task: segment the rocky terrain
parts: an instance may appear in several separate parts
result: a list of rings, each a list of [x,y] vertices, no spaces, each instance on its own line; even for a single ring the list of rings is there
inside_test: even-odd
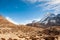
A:
[[[25,25],[16,25],[12,23],[7,20],[2,16],[0,16],[0,40],[44,40],[42,39],[49,40],[49,39],[45,39],[46,36],[47,37],[55,37],[53,38],[58,37],[59,37],[60,33],[60,26],[50,26],[45,28],[45,27],[37,22],[38,23],[34,23]],[[50,40],[52,40],[51,38]]]
[[[2,16],[0,16],[0,38],[3,38],[7,40],[9,39],[12,40],[10,39],[22,40],[26,40],[24,39],[29,40],[31,36],[32,37],[35,37],[39,35],[38,33],[43,30],[45,30],[43,28],[31,27],[32,26],[20,25],[16,25],[12,23],[7,20]]]

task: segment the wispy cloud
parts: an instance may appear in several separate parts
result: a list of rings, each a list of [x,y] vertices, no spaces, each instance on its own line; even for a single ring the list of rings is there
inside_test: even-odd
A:
[[[39,3],[35,6],[38,7],[42,7],[44,11],[55,13],[55,14],[60,13],[60,0],[25,0],[25,2],[32,3],[34,3],[32,4]],[[42,2],[42,4],[38,4],[41,2]],[[46,3],[43,3],[44,2]],[[52,10],[53,10],[53,11],[52,12]]]
[[[44,1],[51,1],[49,0],[23,0],[23,1],[31,3],[34,3]]]
[[[36,7],[41,7],[39,6],[43,7],[44,9],[42,10],[50,11],[55,14],[58,14],[60,11],[60,0],[51,0],[51,1],[44,3],[46,4],[42,4],[40,5],[40,4]],[[52,10],[54,11],[51,11]]]
[[[8,17],[6,17],[6,19],[14,24],[19,25],[18,23],[12,20],[12,18]]]
[[[60,0],[53,0],[49,3],[54,4],[59,4],[60,2]]]

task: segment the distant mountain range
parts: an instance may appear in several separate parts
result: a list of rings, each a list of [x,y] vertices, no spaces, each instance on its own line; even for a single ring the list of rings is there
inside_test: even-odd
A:
[[[44,20],[42,19],[43,20],[39,22],[43,24],[45,25],[54,26],[59,26],[60,24],[60,14],[54,15],[56,14],[51,14],[47,16]]]
[[[60,26],[60,14],[54,15],[56,14],[49,13],[51,14],[46,14],[40,21],[36,22],[33,22],[26,25],[30,26],[35,26],[39,27],[44,26]]]
[[[23,28],[21,28],[21,25],[16,25],[11,22],[4,17],[0,15],[0,27],[5,27],[12,28],[16,28],[20,30],[19,28],[23,29],[26,25],[27,27],[25,28],[30,27],[37,27],[35,28],[39,27],[37,28],[41,27],[40,28],[44,27],[53,26],[60,26],[60,14],[54,15],[56,14],[45,14],[47,15],[43,17],[45,18],[43,18],[39,21],[35,22],[34,20],[32,23],[29,23],[23,26]]]

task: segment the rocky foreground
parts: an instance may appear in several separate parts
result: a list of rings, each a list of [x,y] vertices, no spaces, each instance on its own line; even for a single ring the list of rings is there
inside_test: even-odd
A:
[[[16,25],[10,22],[4,18],[5,17],[0,16],[0,40],[60,40],[60,26],[46,27],[48,28],[43,27],[40,25],[36,24],[35,26],[29,26],[23,25]],[[40,26],[38,28],[36,25]]]
[[[0,30],[0,38],[3,40],[43,40],[47,37],[55,37],[53,38],[57,37],[59,38],[59,40],[60,40],[60,32],[60,28],[54,28],[56,27],[50,28],[51,27],[47,28],[39,28],[27,26],[19,25],[21,26],[16,26],[16,28],[4,27],[5,28],[1,27]],[[50,38],[50,40],[51,40],[51,39]]]

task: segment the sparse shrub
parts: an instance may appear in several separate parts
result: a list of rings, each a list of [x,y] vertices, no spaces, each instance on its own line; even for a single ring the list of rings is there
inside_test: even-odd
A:
[[[1,38],[1,40],[5,40],[5,38]]]
[[[12,40],[12,38],[7,39],[10,40]]]
[[[16,40],[18,39],[14,39],[12,40]]]
[[[54,28],[49,28],[51,29],[46,29],[42,32],[45,34],[50,35],[59,35],[60,34],[60,30],[59,32],[58,30]]]

